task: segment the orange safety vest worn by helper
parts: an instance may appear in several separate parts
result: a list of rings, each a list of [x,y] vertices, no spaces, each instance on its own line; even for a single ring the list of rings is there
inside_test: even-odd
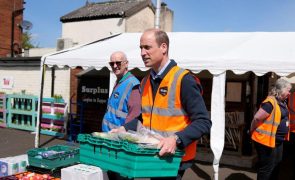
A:
[[[191,122],[189,118],[182,107],[180,94],[181,84],[182,78],[189,72],[176,66],[168,72],[162,81],[154,98],[153,99],[152,88],[150,82],[149,76],[144,78],[142,86],[142,111],[143,125],[148,128],[160,134],[165,137],[170,136],[177,132],[182,130],[190,124]],[[181,161],[191,160],[195,158],[196,152],[196,141],[195,141],[185,148],[185,154]]]
[[[289,97],[288,101],[288,105],[290,114],[290,131],[294,133],[295,133],[295,92],[292,92]]]
[[[251,138],[255,141],[266,146],[274,148],[275,146],[276,135],[277,129],[281,121],[281,112],[280,107],[275,97],[269,96],[262,102],[264,103],[268,102],[272,104],[273,108],[273,109],[270,115],[264,120],[262,124],[260,124],[252,134]],[[289,139],[288,138],[289,133],[288,133],[285,138],[285,139]]]

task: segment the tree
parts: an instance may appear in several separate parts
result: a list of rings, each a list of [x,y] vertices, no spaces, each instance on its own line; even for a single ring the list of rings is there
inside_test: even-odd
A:
[[[22,38],[22,48],[24,49],[28,49],[37,47],[37,45],[34,45],[32,41],[33,39],[32,35],[29,31],[25,31],[24,33],[23,31]]]

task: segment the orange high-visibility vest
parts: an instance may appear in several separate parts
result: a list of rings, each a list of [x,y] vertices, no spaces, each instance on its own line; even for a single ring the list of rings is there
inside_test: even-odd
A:
[[[144,78],[142,86],[142,111],[143,125],[149,128],[154,131],[159,133],[165,137],[170,136],[177,132],[182,130],[190,124],[191,122],[184,110],[181,103],[180,91],[181,85],[181,81],[184,75],[188,73],[188,71],[175,66],[168,72],[160,84],[156,94],[153,99],[152,88],[150,82],[149,76]],[[185,148],[185,154],[181,161],[191,160],[195,158],[196,150],[196,141],[195,141]]]
[[[288,101],[288,105],[290,114],[290,131],[294,133],[295,133],[295,92],[292,92],[289,97]]]
[[[276,135],[277,129],[281,121],[281,111],[278,103],[274,96],[269,96],[262,102],[264,103],[268,102],[272,104],[273,108],[273,109],[270,115],[264,120],[262,124],[257,127],[252,134],[251,138],[255,141],[266,146],[274,148],[275,146]],[[289,137],[289,133],[288,133],[285,138],[286,139],[290,138]]]

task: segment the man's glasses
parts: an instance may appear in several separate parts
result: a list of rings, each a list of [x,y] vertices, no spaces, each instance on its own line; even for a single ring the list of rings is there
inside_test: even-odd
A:
[[[113,62],[109,62],[109,65],[113,67],[116,63],[117,66],[121,66],[121,65],[123,61],[111,61]]]

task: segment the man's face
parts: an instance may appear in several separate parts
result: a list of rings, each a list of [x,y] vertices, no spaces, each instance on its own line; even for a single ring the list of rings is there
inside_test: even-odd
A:
[[[154,32],[150,31],[146,31],[141,37],[140,42],[141,56],[144,63],[146,67],[152,67],[153,69],[157,69],[159,68],[164,57],[163,53],[167,51],[166,46],[165,44],[160,45],[160,48],[158,45],[155,37]]]
[[[125,59],[124,59],[123,55],[119,53],[116,53],[111,56],[110,61],[109,63],[112,69],[112,70],[117,77],[118,78],[123,76],[128,70],[128,61]]]

